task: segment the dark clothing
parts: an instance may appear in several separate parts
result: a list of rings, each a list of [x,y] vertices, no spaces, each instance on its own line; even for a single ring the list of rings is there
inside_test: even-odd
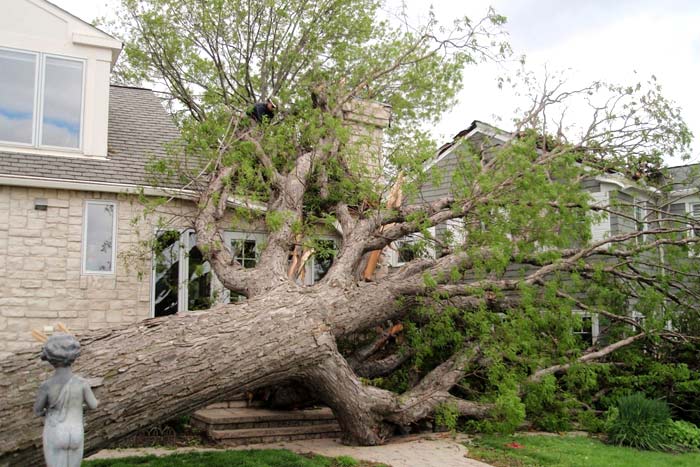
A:
[[[257,102],[248,114],[248,115],[259,123],[261,123],[266,119],[271,121],[274,116],[274,112],[268,108],[266,102]]]

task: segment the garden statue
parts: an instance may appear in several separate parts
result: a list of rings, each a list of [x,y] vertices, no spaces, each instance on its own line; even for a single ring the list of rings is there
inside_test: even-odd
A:
[[[48,467],[79,467],[83,456],[84,435],[83,424],[83,402],[91,409],[97,408],[98,403],[87,381],[73,374],[70,367],[80,353],[80,345],[74,337],[66,332],[62,332],[43,339],[45,343],[40,358],[49,362],[55,369],[54,374],[40,386],[34,409],[37,415],[44,416],[43,443],[44,458]],[[67,331],[62,325],[58,328]]]

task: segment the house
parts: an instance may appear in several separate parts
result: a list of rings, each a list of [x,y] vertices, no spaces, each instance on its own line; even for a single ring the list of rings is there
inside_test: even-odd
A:
[[[162,190],[148,186],[146,166],[151,159],[167,157],[166,146],[178,138],[178,130],[155,93],[148,89],[110,85],[110,73],[119,58],[122,42],[45,0],[7,0],[0,18],[0,358],[33,345],[32,328],[50,333],[59,321],[76,331],[128,324],[151,317],[210,307],[213,300],[232,300],[213,275],[196,248],[196,235],[181,224],[162,230],[155,215],[136,225],[131,221],[144,212],[138,196],[140,190],[151,197],[163,194]],[[356,103],[346,108],[346,119],[352,123],[356,144],[371,144],[370,152],[378,153],[377,141],[390,116],[385,105]],[[253,265],[266,232],[263,225],[242,225],[240,231],[223,233],[238,260],[247,266]],[[320,278],[329,267],[328,258],[313,258],[307,265],[304,281],[308,284]],[[129,268],[124,260],[145,240],[157,236],[158,254],[131,258]],[[181,192],[166,214],[174,217],[194,208],[185,191]],[[337,238],[331,233],[327,239],[330,248]]]
[[[664,174],[664,183],[671,187],[670,191],[664,192],[615,172],[594,175],[582,182],[582,186],[589,194],[593,202],[602,205],[620,204],[619,210],[623,215],[610,214],[599,217],[591,225],[591,241],[596,242],[614,235],[645,230],[654,225],[658,209],[677,216],[700,217],[700,163],[668,168]],[[456,135],[453,140],[439,148],[435,157],[426,164],[425,169],[437,168],[441,175],[439,183],[427,182],[420,188],[420,199],[426,202],[434,201],[451,194],[454,174],[459,164],[459,148],[466,144],[470,144],[485,151],[507,143],[514,135],[483,122],[473,121],[470,126]],[[577,333],[590,343],[595,343],[601,333],[601,326],[597,315],[582,313],[582,327]],[[464,231],[459,220],[452,220],[435,227],[431,233],[439,238],[448,232],[457,241],[464,238]],[[400,265],[404,244],[411,243],[409,238],[395,244],[392,261],[393,266]],[[505,273],[505,278],[518,278],[526,265],[513,264]],[[686,234],[696,235],[692,229]],[[633,309],[633,317],[640,318]]]

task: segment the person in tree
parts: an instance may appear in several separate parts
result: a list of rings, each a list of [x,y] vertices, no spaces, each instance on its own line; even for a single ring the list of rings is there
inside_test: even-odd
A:
[[[277,106],[272,99],[268,98],[265,102],[260,102],[256,103],[252,109],[248,113],[248,115],[259,123],[261,123],[266,120],[269,122],[274,117]]]

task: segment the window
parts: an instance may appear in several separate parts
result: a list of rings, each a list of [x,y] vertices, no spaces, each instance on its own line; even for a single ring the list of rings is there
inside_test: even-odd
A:
[[[233,239],[230,244],[232,254],[235,260],[245,268],[254,268],[258,260],[257,242],[253,239]]]
[[[179,307],[180,260],[182,255],[180,245],[181,233],[177,231],[167,231],[159,233],[155,241],[154,249],[153,272],[154,281],[153,290],[153,312],[155,317],[169,315],[176,313]]]
[[[36,54],[19,52],[0,49],[0,97],[0,141],[30,145],[34,142],[35,110],[35,94],[38,56]]]
[[[642,202],[638,200],[635,200],[634,211],[635,225],[635,229],[638,234],[647,230],[646,217],[646,210],[641,204]],[[637,243],[642,243],[646,240],[643,234],[636,237]]]
[[[583,312],[573,312],[580,317],[580,326],[573,328],[573,334],[579,337],[581,341],[584,345],[591,346],[597,342],[599,335],[599,329],[598,316]]]
[[[186,280],[187,288],[187,293],[186,302],[188,311],[201,310],[210,308],[214,302],[215,296],[212,289],[211,280],[213,275],[210,264],[204,260],[203,255],[197,245],[196,235],[193,231],[189,231],[185,234],[187,236],[185,261],[187,265],[187,276]]]
[[[436,257],[435,251],[421,234],[415,233],[393,242],[391,246],[390,263],[392,267],[399,267],[417,258]],[[432,230],[428,232],[434,237],[436,231]]]
[[[0,130],[0,142],[38,147],[69,149],[80,149],[82,136],[82,118],[84,61],[36,53],[4,49],[0,49]]]
[[[201,252],[197,246],[196,234],[190,230],[182,232],[173,230],[158,232],[154,245],[152,301],[153,313],[155,317],[173,314],[182,311],[192,311],[210,308],[214,302],[216,297],[212,283],[213,274],[209,263],[205,261]]]
[[[114,202],[88,201],[85,206],[85,213],[83,251],[83,272],[91,274],[114,274],[115,250],[115,244],[116,206]]]
[[[83,62],[47,56],[45,59],[42,104],[41,145],[71,148],[80,148],[83,66]]]
[[[315,254],[309,259],[311,275],[310,273],[311,285],[323,279],[332,266],[335,256],[337,253],[337,246],[335,241],[330,239],[323,239],[315,241]]]
[[[226,243],[229,247],[234,259],[245,268],[254,268],[259,260],[260,248],[263,243],[265,238],[263,234],[236,232],[224,232],[224,238]],[[243,295],[227,290],[226,290],[221,300],[225,303],[239,301],[246,299]]]
[[[696,237],[700,236],[700,203],[694,203],[689,206],[690,215],[694,220],[691,225],[691,229],[692,235]]]

